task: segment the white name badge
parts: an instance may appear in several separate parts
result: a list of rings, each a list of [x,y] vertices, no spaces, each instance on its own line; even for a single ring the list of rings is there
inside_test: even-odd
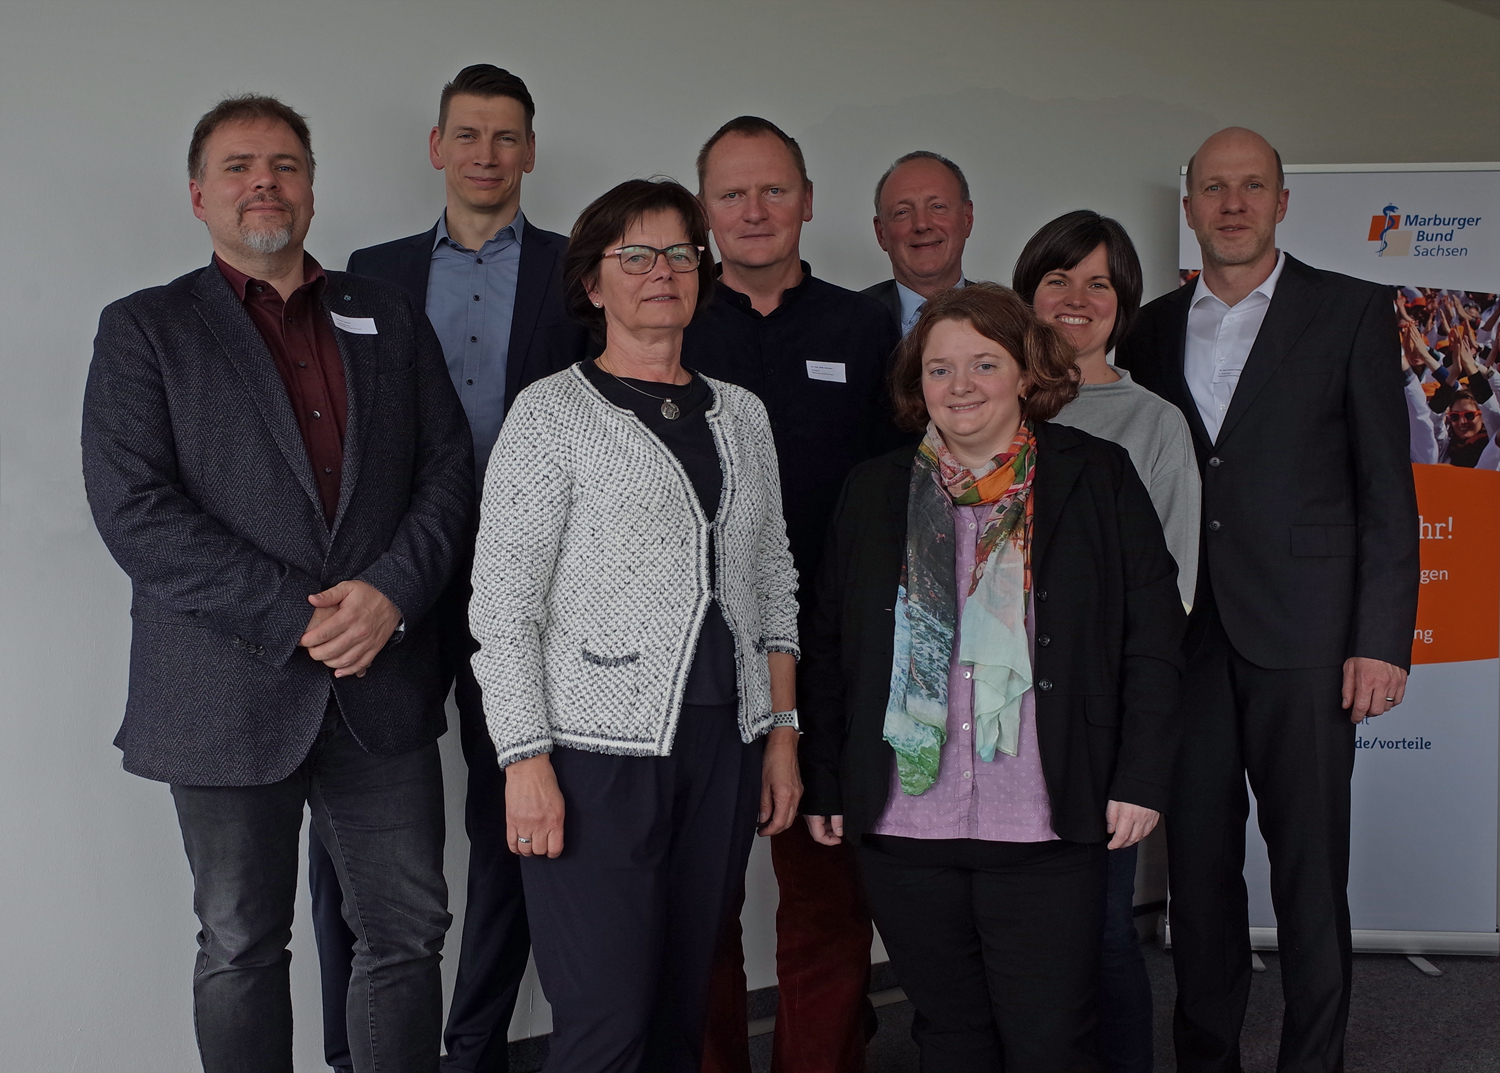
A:
[[[337,313],[331,313],[332,320],[337,327],[351,334],[370,335],[378,335],[374,318],[357,318],[343,316]]]
[[[814,380],[839,383],[846,383],[846,367],[844,363],[814,361],[808,360],[806,364],[808,377]]]

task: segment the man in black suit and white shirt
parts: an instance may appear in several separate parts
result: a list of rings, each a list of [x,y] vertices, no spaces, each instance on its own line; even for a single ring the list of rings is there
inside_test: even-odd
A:
[[[1202,564],[1186,645],[1188,664],[1182,692],[1184,734],[1168,816],[1173,950],[1178,989],[1174,1033],[1180,1071],[1239,1071],[1239,1041],[1250,981],[1247,893],[1243,878],[1247,774],[1268,848],[1286,1004],[1278,1069],[1286,1073],[1341,1071],[1350,990],[1351,942],[1347,893],[1350,795],[1355,723],[1389,710],[1403,700],[1418,593],[1418,525],[1392,297],[1388,288],[1312,268],[1277,250],[1274,233],[1289,203],[1279,156],[1262,137],[1238,127],[1211,136],[1189,163],[1184,210],[1203,251],[1199,280],[1149,304],[1116,358],[1139,383],[1181,407],[1193,431],[1203,482]]]
[[[444,175],[447,205],[435,225],[423,233],[354,252],[348,271],[392,282],[424,308],[440,339],[450,375],[472,428],[477,480],[482,488],[485,466],[509,405],[522,388],[585,357],[588,332],[564,310],[561,270],[568,239],[533,225],[520,210],[521,183],[535,162],[534,103],[522,79],[489,63],[465,67],[441,92],[438,122],[429,135],[429,159]],[[461,741],[468,769],[466,825],[470,843],[466,912],[456,981],[445,1034],[447,1073],[504,1073],[508,1069],[507,1032],[531,947],[517,860],[505,844],[504,787],[469,658],[476,647],[468,631],[469,563],[474,534],[465,538],[463,562],[438,607],[445,682],[455,681]],[[341,892],[327,856],[315,838],[310,846],[310,878],[325,1000],[325,1054],[332,1068],[348,1068],[340,999],[346,990],[353,941],[340,912]]]
[[[170,784],[194,880],[194,908],[202,923],[193,987],[195,1029],[206,1072],[292,1073],[292,1021],[288,964],[303,809],[330,850],[358,942],[344,1001],[354,1070],[436,1071],[442,1001],[439,956],[449,919],[442,868],[445,814],[436,738],[444,731],[444,694],[432,608],[449,581],[472,523],[474,497],[471,438],[432,330],[419,307],[389,285],[322,269],[302,246],[313,212],[313,156],[304,118],[272,97],[247,96],[223,101],[200,120],[188,151],[192,204],[214,243],[211,265],[116,302],[103,312],[85,397],[82,443],[85,484],[100,535],[132,581],[133,640],[126,716],[117,739],[127,771]]]
[[[934,152],[919,150],[898,157],[876,184],[874,227],[877,241],[890,258],[894,278],[865,289],[862,293],[878,299],[891,313],[904,336],[914,325],[926,301],[936,294],[963,284],[962,254],[973,225],[973,208],[967,179],[956,163]]]

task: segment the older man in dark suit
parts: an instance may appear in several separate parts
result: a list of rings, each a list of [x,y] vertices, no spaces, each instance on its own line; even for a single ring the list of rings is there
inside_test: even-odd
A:
[[[1418,524],[1401,379],[1401,358],[1390,288],[1309,267],[1277,249],[1274,232],[1289,204],[1279,155],[1259,134],[1233,127],[1210,137],[1189,163],[1184,210],[1202,249],[1204,270],[1196,282],[1149,304],[1116,356],[1138,383],[1181,407],[1193,432],[1203,483],[1202,561],[1186,645],[1188,661],[1182,692],[1184,736],[1168,815],[1173,951],[1178,987],[1174,1034],[1179,1071],[1236,1073],[1251,968],[1244,858],[1249,779],[1269,853],[1286,1005],[1278,1069],[1286,1073],[1341,1070],[1352,973],[1347,893],[1351,778],[1355,752],[1354,724],[1401,703],[1405,687],[1418,593]]]
[[[962,262],[963,251],[973,226],[973,208],[968,181],[957,164],[933,151],[919,150],[900,156],[877,181],[873,224],[877,241],[890,260],[894,278],[866,288],[862,293],[877,299],[889,310],[903,336],[911,329],[927,300],[937,294],[965,284]]]
[[[313,158],[303,117],[273,98],[249,96],[223,101],[200,120],[188,152],[192,202],[215,247],[210,266],[114,303],[102,314],[84,407],[83,464],[90,502],[101,536],[132,580],[134,629],[127,714],[117,739],[128,771],[170,784],[195,884],[194,906],[202,924],[193,988],[197,1037],[205,1071],[292,1071],[292,1025],[287,952],[298,871],[298,841],[304,807],[334,859],[357,943],[346,1005],[354,1069],[436,1070],[442,1000],[439,954],[447,924],[441,772],[435,741],[444,728],[444,688],[430,611],[454,569],[475,505],[471,441],[435,335],[419,307],[387,284],[323,270],[302,248],[312,211]]]

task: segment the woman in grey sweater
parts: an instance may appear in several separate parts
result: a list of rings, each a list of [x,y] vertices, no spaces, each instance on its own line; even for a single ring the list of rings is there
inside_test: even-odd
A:
[[[1127,333],[1140,306],[1142,279],[1139,261],[1129,236],[1117,221],[1088,210],[1077,210],[1047,223],[1027,242],[1013,272],[1013,288],[1030,301],[1040,318],[1059,327],[1075,346],[1082,379],[1078,396],[1052,419],[1059,424],[1070,425],[1125,447],[1151,497],[1178,570],[1178,587],[1184,606],[1191,610],[1197,577],[1201,492],[1200,477],[1188,424],[1177,407],[1132,381],[1129,373],[1108,361],[1116,342]],[[1152,1004],[1150,986],[1134,929],[1133,900],[1138,846],[1110,851],[1099,1006],[1101,1048],[1109,1073],[1149,1073],[1152,1067]]]
[[[481,647],[472,660],[506,787],[506,839],[519,856],[537,967],[554,1016],[547,1071],[699,1073],[711,962],[728,902],[742,880],[758,821],[767,836],[791,825],[800,799],[794,679],[797,639],[796,573],[788,549],[776,456],[765,409],[751,392],[700,376],[680,364],[682,333],[714,285],[706,222],[696,197],[675,182],[632,180],[589,205],[573,229],[564,270],[571,312],[591,325],[604,353],[538,382],[519,394],[487,467],[473,577],[471,628]]]

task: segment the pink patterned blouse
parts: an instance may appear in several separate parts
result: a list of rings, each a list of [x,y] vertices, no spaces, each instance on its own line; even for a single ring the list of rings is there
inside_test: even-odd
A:
[[[1050,824],[1050,806],[1038,749],[1034,690],[1028,690],[1022,700],[1018,755],[1011,757],[997,751],[991,762],[982,761],[975,749],[972,725],[973,691],[970,667],[957,662],[960,639],[956,632],[949,674],[947,739],[941,750],[938,779],[922,795],[903,794],[893,757],[888,804],[871,833],[923,839],[972,839],[1014,842],[1037,842],[1058,839]],[[954,506],[955,548],[956,621],[961,622],[968,581],[972,573],[979,531],[992,505]],[[1034,653],[1034,623],[1028,607],[1027,629]]]

